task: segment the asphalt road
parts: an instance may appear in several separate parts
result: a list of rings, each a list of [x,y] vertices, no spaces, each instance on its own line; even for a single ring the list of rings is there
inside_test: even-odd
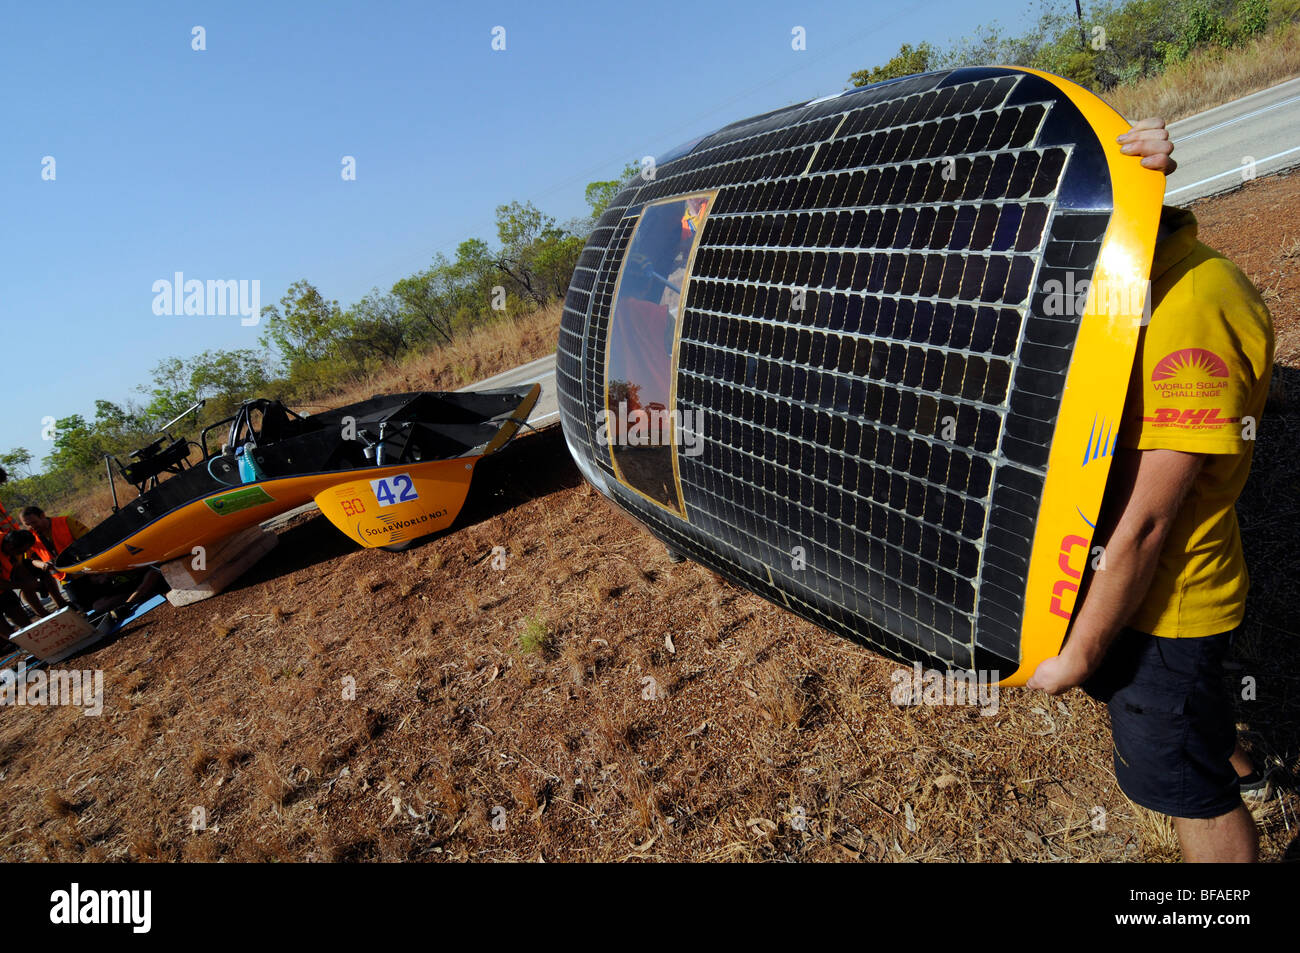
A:
[[[1247,175],[1263,177],[1300,164],[1300,79],[1295,79],[1171,124],[1169,130],[1175,145],[1174,156],[1180,166],[1167,185],[1166,203],[1184,205],[1195,199],[1241,186]]]
[[[479,390],[541,383],[543,389],[528,421],[533,427],[540,428],[559,421],[558,402],[554,376],[555,362],[552,354],[473,384],[460,390]]]

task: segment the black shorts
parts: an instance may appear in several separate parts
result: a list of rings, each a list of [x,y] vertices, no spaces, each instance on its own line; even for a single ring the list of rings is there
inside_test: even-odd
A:
[[[1224,681],[1223,662],[1230,644],[1230,633],[1203,637],[1165,638],[1125,628],[1115,640],[1097,672],[1082,686],[1091,696],[1108,704],[1112,725],[1115,775],[1122,790],[1132,801],[1151,810],[1174,817],[1205,819],[1222,816],[1241,804],[1238,776],[1230,761],[1237,738],[1231,699]]]
[[[27,619],[27,615],[17,594],[9,585],[8,581],[0,581],[0,612],[12,622],[16,622],[20,619]]]

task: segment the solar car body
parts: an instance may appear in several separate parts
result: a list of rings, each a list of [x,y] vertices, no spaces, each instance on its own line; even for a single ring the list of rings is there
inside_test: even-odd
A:
[[[1037,71],[991,67],[930,73],[854,90],[734,123],[661,158],[621,190],[589,238],[566,298],[556,360],[560,415],[569,450],[588,480],[673,549],[810,620],[899,659],[948,668],[996,671],[1006,684],[1020,683],[1062,644],[1086,566],[1140,329],[1164,179],[1121,153],[1114,140],[1129,124],[1081,86]]]
[[[525,422],[540,393],[539,384],[525,387],[454,393],[429,392],[383,395],[317,415],[301,417],[274,400],[248,401],[234,417],[206,428],[200,442],[201,460],[192,466],[178,465],[171,476],[158,482],[146,462],[126,468],[142,493],[60,553],[55,566],[63,572],[112,572],[191,556],[199,546],[209,549],[244,529],[314,500],[335,527],[365,547],[398,547],[451,525],[464,503],[476,462],[502,448]],[[221,447],[208,451],[206,432],[229,423],[228,436]],[[167,450],[149,459],[167,463]]]

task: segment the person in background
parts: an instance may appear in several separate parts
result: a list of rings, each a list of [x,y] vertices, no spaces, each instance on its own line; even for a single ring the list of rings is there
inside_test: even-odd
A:
[[[23,607],[9,580],[0,565],[0,637],[7,638],[30,623],[32,621]]]
[[[23,509],[21,516],[24,525],[35,537],[34,552],[37,558],[33,560],[33,565],[47,572],[62,583],[66,578],[66,574],[58,571],[55,566],[56,557],[73,542],[89,531],[76,517],[66,516],[47,517],[40,507],[32,505]]]
[[[38,544],[37,537],[31,531],[21,529],[6,534],[0,546],[14,564],[14,577],[25,583],[24,596],[31,605],[28,592],[48,596],[58,609],[68,606],[54,575],[44,563],[33,558],[35,548]],[[43,615],[44,610],[38,600],[33,609],[40,608]]]
[[[22,510],[22,520],[35,538],[33,549],[38,558],[32,562],[36,568],[47,572],[63,583],[72,604],[83,612],[110,610],[123,618],[133,608],[152,596],[166,591],[168,587],[160,572],[155,567],[121,573],[89,574],[70,578],[55,568],[58,555],[76,540],[88,532],[87,528],[73,517],[48,517],[40,507],[33,505]]]
[[[0,540],[0,622],[3,626],[0,631],[6,637],[29,624],[31,620],[18,599],[15,590],[20,591],[35,617],[42,618],[47,615],[38,593],[39,584],[22,556],[32,544],[32,534],[22,529],[5,534]],[[6,618],[16,628],[11,628],[5,622]]]

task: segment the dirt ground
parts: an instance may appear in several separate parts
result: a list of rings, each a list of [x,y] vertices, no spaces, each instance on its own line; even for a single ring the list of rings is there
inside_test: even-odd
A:
[[[1179,856],[1171,829],[1128,802],[1114,784],[1106,710],[1077,691],[1058,699],[1007,689],[988,717],[975,706],[897,706],[890,699],[897,665],[807,623],[690,563],[671,564],[662,548],[582,483],[556,428],[524,439],[480,467],[467,507],[453,530],[401,554],[357,550],[322,518],[303,518],[282,532],[279,546],[231,591],[184,609],[164,605],[122,636],[60,666],[105,671],[103,716],[86,717],[76,708],[10,708],[0,713],[0,858],[7,860],[1019,860],[1170,861]],[[1300,442],[1300,174],[1264,180],[1196,206],[1204,239],[1240,263],[1268,298],[1277,326],[1278,386],[1260,429],[1254,471],[1239,509],[1254,586],[1232,677],[1255,679],[1256,698],[1239,703],[1241,727],[1257,758],[1278,768],[1286,792],[1257,811],[1264,858],[1297,857],[1300,756],[1300,626],[1296,622]]]

